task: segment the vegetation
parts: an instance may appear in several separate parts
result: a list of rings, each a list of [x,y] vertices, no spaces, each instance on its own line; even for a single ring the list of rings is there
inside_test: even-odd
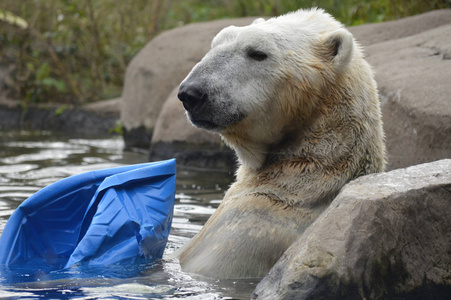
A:
[[[79,104],[120,95],[126,68],[129,62],[146,43],[159,33],[165,30],[192,22],[208,21],[213,19],[249,16],[273,16],[298,9],[315,6],[324,8],[342,22],[347,25],[386,21],[441,8],[449,8],[451,2],[446,0],[261,0],[131,0],[2,0],[0,4],[0,89],[7,90],[11,98],[21,99],[25,102],[56,102],[70,104]]]

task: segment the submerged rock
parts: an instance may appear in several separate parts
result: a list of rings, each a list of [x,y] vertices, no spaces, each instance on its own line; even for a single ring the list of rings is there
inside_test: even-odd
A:
[[[447,159],[380,174],[373,174],[359,178],[346,185],[330,206],[285,253],[268,274],[258,285],[251,299],[395,299],[447,299],[451,293],[451,159]]]

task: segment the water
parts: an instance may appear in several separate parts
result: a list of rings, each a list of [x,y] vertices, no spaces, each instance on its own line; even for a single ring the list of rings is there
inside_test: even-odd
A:
[[[112,266],[99,270],[73,269],[61,274],[61,280],[56,276],[49,277],[46,273],[32,281],[22,278],[23,283],[11,284],[0,283],[0,299],[31,299],[42,298],[65,299],[210,299],[247,299],[259,280],[216,280],[191,274],[184,273],[177,262],[163,259],[163,261],[151,264],[144,263],[127,266]],[[119,138],[95,139],[83,139],[60,136],[47,132],[0,132],[0,234],[9,217],[21,202],[43,187],[65,177],[93,170],[120,166],[126,164],[147,162],[147,154],[123,151],[123,141]],[[205,222],[218,206],[228,186],[233,178],[230,174],[212,170],[200,170],[186,169],[178,166],[177,179],[176,202],[172,228],[164,258],[181,246],[199,231]]]

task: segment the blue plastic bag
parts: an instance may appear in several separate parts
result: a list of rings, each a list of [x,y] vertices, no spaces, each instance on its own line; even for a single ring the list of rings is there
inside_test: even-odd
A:
[[[46,268],[50,271],[70,267],[76,264],[86,264],[90,266],[132,262],[142,257],[150,261],[162,257],[167,241],[172,221],[175,193],[175,159],[166,161],[128,166],[84,173],[61,180],[42,189],[22,203],[10,217],[0,239],[0,266],[23,266],[29,268]]]

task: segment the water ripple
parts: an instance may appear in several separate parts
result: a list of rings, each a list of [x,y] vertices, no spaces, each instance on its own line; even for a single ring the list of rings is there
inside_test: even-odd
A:
[[[37,164],[16,164],[12,165],[4,165],[0,166],[0,174],[4,174],[17,173],[24,172],[35,169],[39,167]]]
[[[243,283],[245,287],[235,287],[234,283],[221,283],[196,278],[182,271],[177,261],[167,260],[168,256],[179,248],[200,231],[205,222],[217,208],[231,179],[227,174],[196,171],[180,168],[177,174],[177,190],[172,227],[165,253],[164,260],[160,263],[146,267],[142,274],[136,277],[127,277],[128,271],[122,267],[110,276],[106,270],[97,277],[71,280],[49,280],[44,277],[38,282],[0,288],[0,298],[19,298],[24,299],[49,298],[93,299],[97,298],[114,299],[146,299],[150,298],[169,299],[226,299],[222,295],[249,295],[249,284]],[[2,232],[7,220],[20,203],[43,187],[70,176],[94,170],[116,167],[125,164],[147,162],[147,155],[127,152],[123,152],[124,144],[122,139],[73,139],[59,138],[46,133],[40,135],[22,132],[18,134],[8,133],[0,133],[0,233]]]

